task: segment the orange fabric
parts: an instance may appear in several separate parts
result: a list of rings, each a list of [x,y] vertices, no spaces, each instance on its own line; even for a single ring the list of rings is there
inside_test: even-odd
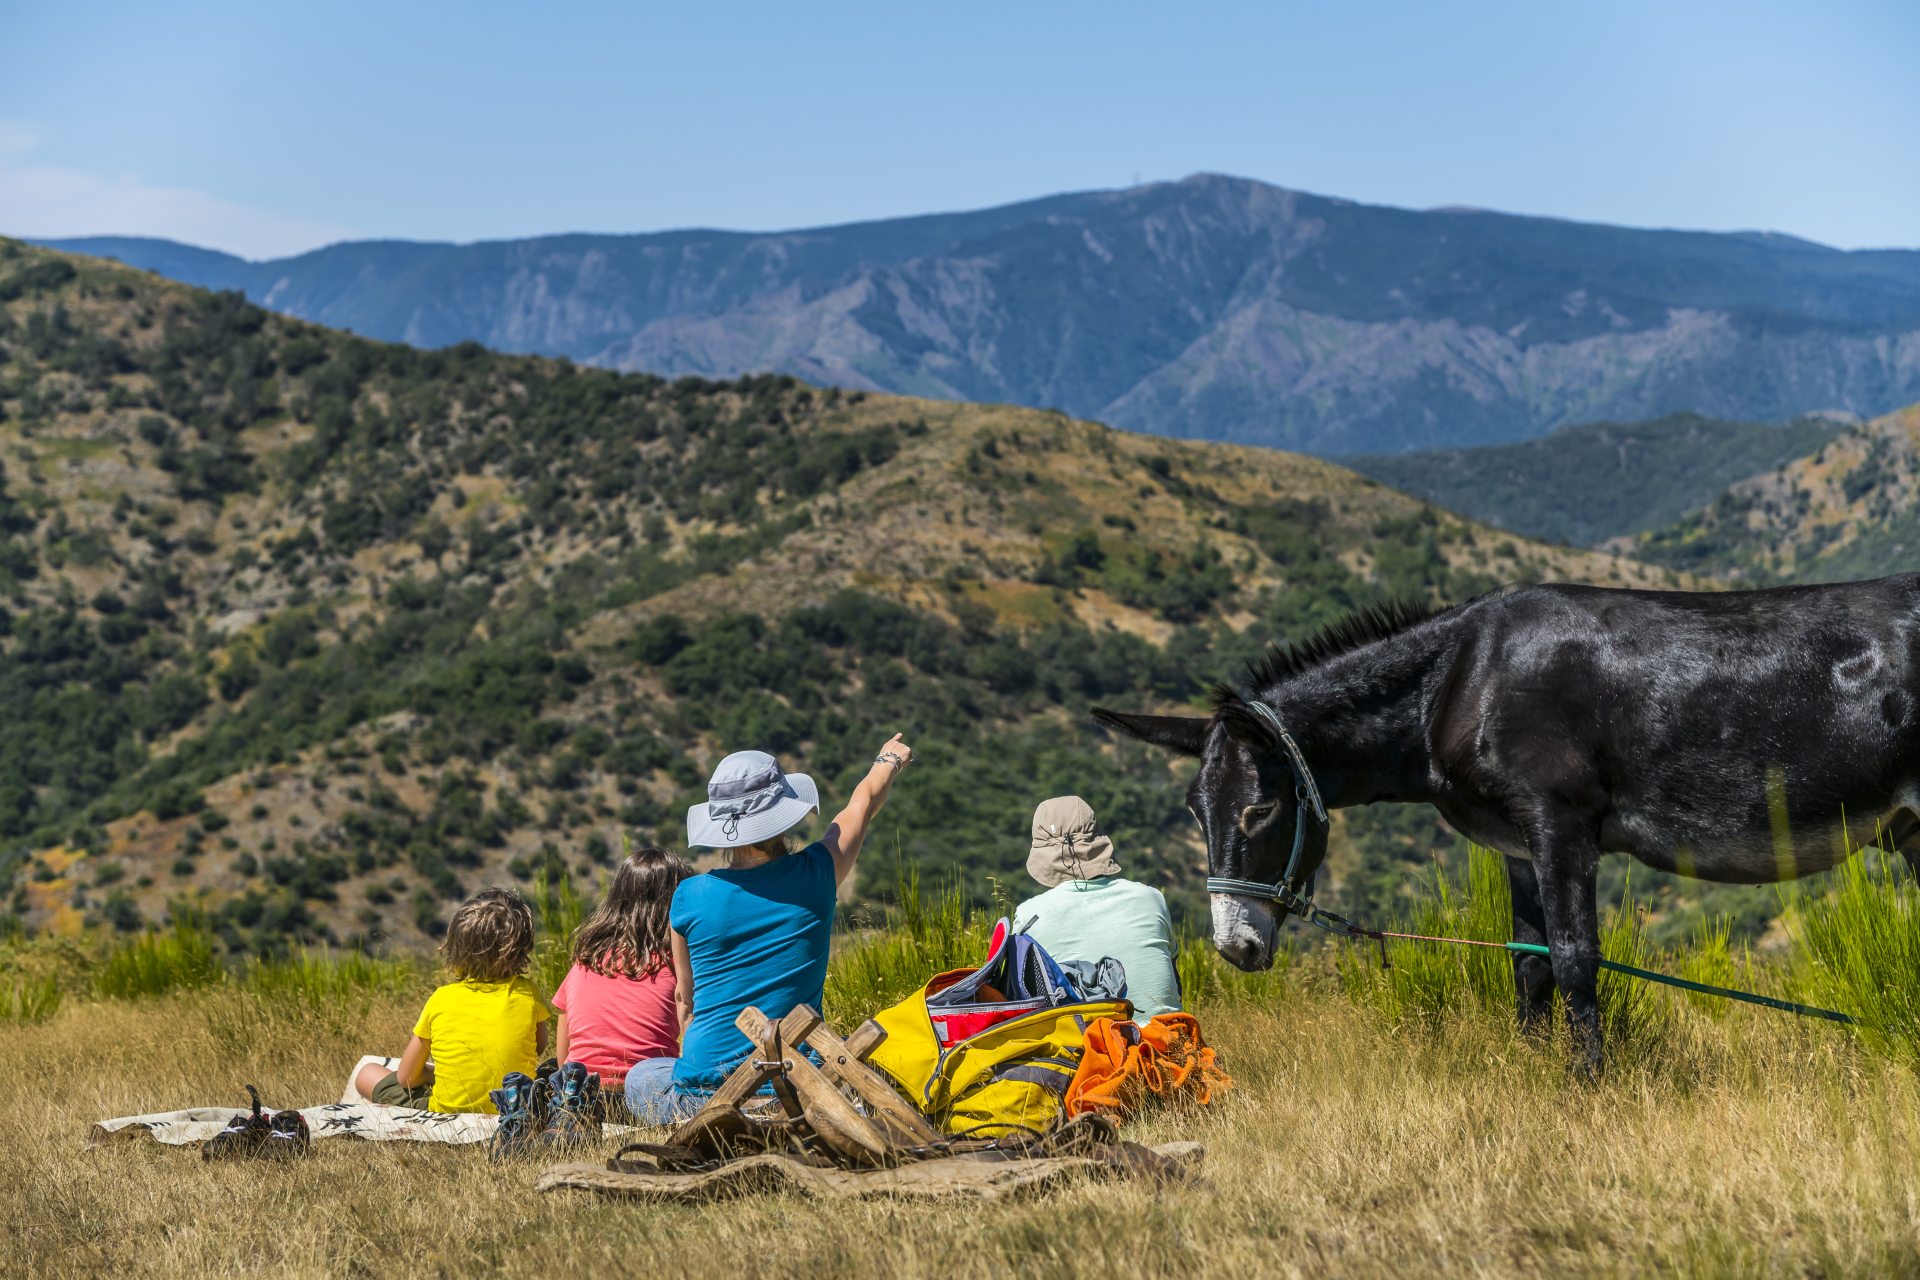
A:
[[[1122,1118],[1133,1113],[1150,1097],[1183,1096],[1203,1105],[1211,1101],[1214,1093],[1231,1087],[1231,1078],[1217,1065],[1214,1050],[1205,1046],[1197,1020],[1190,1014],[1178,1012],[1156,1015],[1144,1027],[1131,1022],[1097,1018],[1086,1027],[1084,1055],[1065,1097],[1066,1114],[1071,1118],[1089,1111],[1102,1111]]]

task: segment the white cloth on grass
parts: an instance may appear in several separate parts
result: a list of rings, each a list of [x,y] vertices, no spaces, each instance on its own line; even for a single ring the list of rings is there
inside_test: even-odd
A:
[[[496,1132],[499,1123],[497,1115],[472,1113],[452,1114],[375,1104],[363,1097],[356,1086],[361,1068],[376,1063],[390,1070],[397,1066],[398,1059],[367,1054],[354,1065],[339,1102],[300,1108],[315,1140],[349,1137],[372,1141],[414,1141],[461,1145],[484,1142]],[[235,1116],[251,1110],[247,1107],[201,1107],[110,1119],[95,1123],[89,1131],[88,1147],[114,1141],[150,1140],[169,1146],[197,1145],[221,1131]],[[631,1127],[608,1124],[602,1130],[609,1135],[629,1132]]]

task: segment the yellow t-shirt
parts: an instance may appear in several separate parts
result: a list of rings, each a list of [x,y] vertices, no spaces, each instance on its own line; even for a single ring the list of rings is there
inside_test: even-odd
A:
[[[492,983],[466,979],[440,986],[428,999],[412,1032],[427,1042],[434,1065],[434,1083],[429,1106],[436,1112],[497,1113],[489,1094],[508,1072],[521,1071],[531,1076],[537,1068],[536,1026],[550,1018],[549,1011],[525,977]]]

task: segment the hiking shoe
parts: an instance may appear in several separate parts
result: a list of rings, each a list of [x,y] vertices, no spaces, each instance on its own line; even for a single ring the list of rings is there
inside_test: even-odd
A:
[[[250,1084],[245,1086],[251,1098],[251,1112],[237,1114],[223,1130],[204,1142],[201,1149],[203,1159],[210,1160],[252,1156],[257,1154],[270,1133],[270,1122],[262,1108],[257,1088]]]
[[[596,1140],[601,1136],[601,1111],[598,1079],[581,1062],[567,1062],[544,1082],[549,1093],[548,1116],[539,1136],[541,1144],[548,1147],[578,1146]]]
[[[304,1115],[297,1109],[287,1109],[272,1113],[266,1138],[256,1153],[267,1159],[290,1160],[310,1155],[312,1149],[310,1127]]]
[[[496,1161],[532,1150],[546,1122],[547,1091],[541,1082],[518,1071],[506,1074],[500,1088],[490,1091],[489,1095],[499,1115],[498,1129],[489,1141],[489,1158]]]

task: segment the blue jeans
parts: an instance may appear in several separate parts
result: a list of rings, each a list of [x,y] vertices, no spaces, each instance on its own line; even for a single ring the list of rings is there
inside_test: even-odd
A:
[[[691,1117],[706,1102],[702,1096],[679,1093],[673,1085],[673,1075],[678,1059],[667,1057],[641,1059],[630,1069],[625,1079],[624,1092],[628,1107],[637,1123],[645,1125],[675,1125]]]

